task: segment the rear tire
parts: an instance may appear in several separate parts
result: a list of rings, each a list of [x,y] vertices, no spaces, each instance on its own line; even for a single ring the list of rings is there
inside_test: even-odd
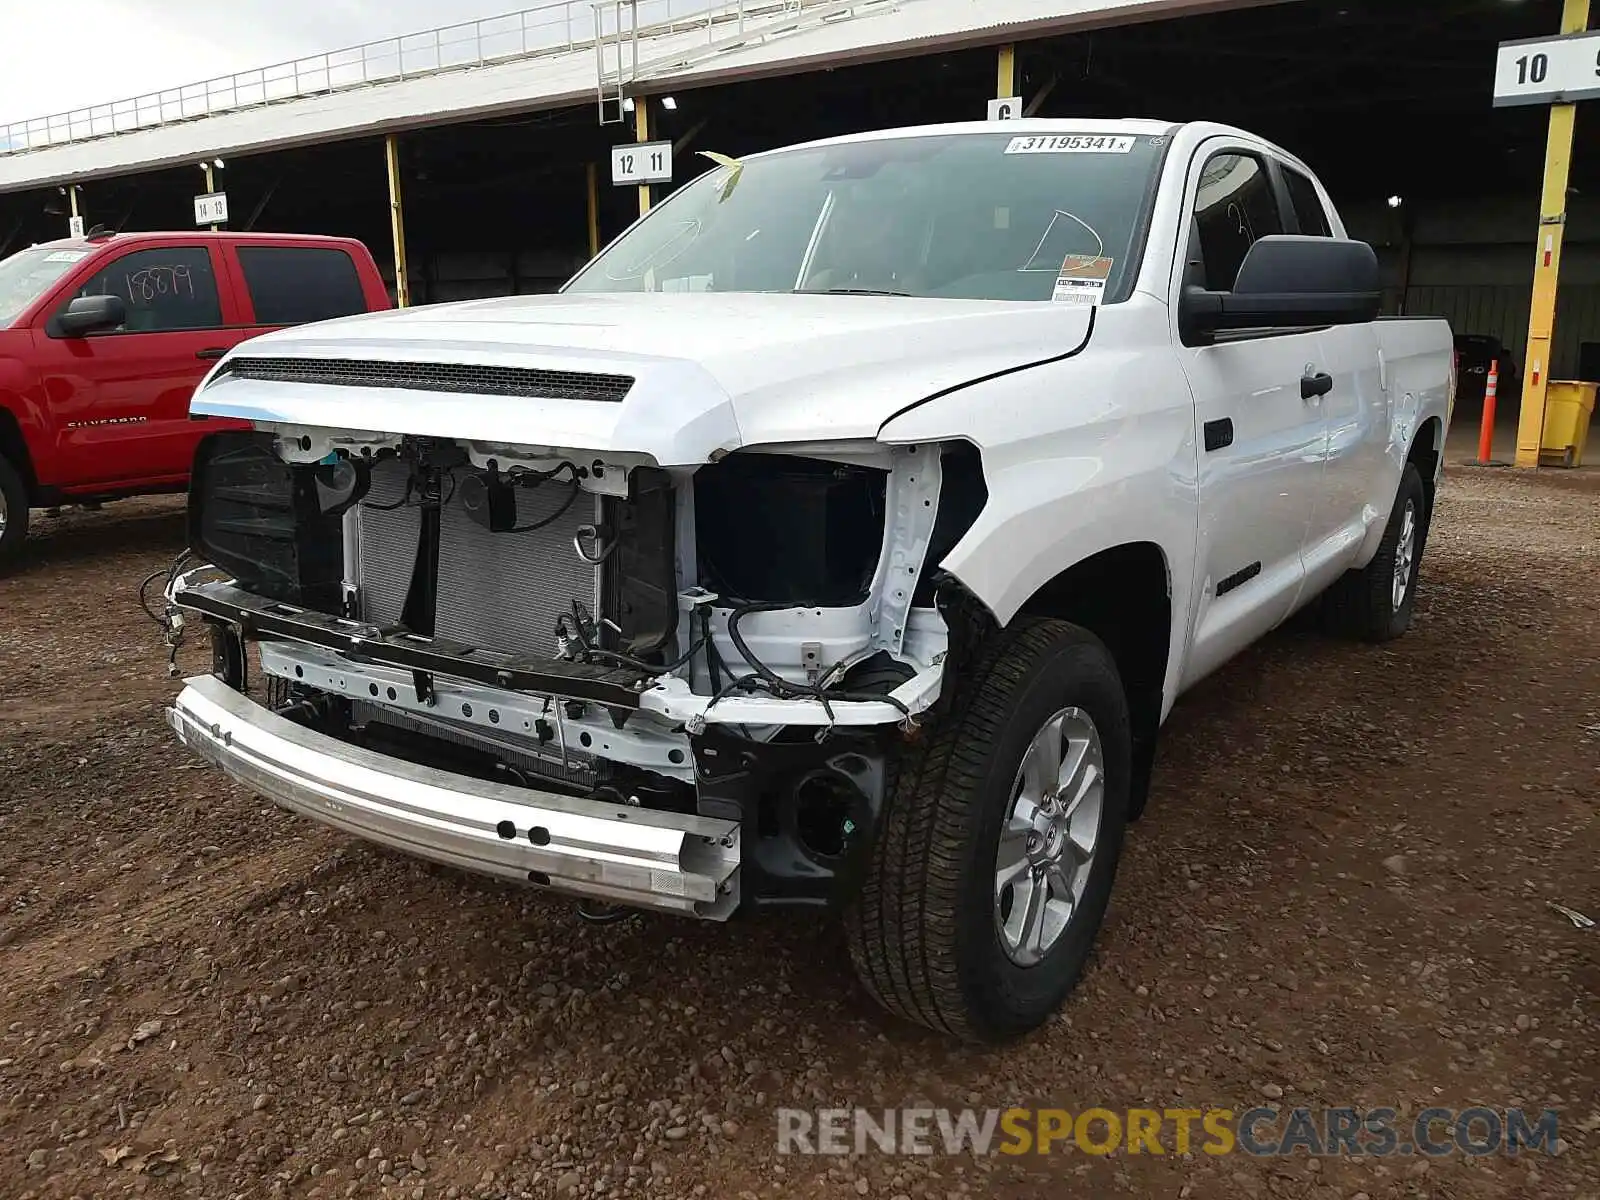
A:
[[[1421,558],[1426,541],[1430,513],[1421,476],[1414,464],[1406,463],[1396,500],[1377,554],[1364,570],[1348,572],[1324,595],[1322,607],[1325,628],[1334,635],[1376,643],[1394,640],[1409,631],[1415,607]]]
[[[1111,654],[1093,633],[1059,620],[1027,620],[1007,629],[959,687],[954,706],[925,740],[906,754],[892,782],[860,891],[845,916],[852,961],[865,987],[886,1009],[904,1018],[969,1042],[995,1042],[1026,1033],[1046,1021],[1078,981],[1107,908],[1126,824],[1132,768],[1131,724],[1125,691]]]
[[[29,520],[29,501],[26,484],[21,475],[6,458],[0,456],[0,570],[17,557],[26,538]]]

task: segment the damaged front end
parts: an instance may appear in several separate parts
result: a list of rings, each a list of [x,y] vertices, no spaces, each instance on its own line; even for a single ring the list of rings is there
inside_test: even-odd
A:
[[[967,443],[909,446],[841,441],[737,451],[696,467],[660,467],[649,456],[268,424],[207,439],[195,466],[190,509],[190,549],[208,565],[176,577],[168,603],[212,631],[214,673],[189,681],[168,717],[185,744],[283,806],[409,854],[581,896],[722,920],[746,904],[833,904],[844,897],[882,805],[889,767],[942,691],[951,639],[937,567],[986,501],[977,452]]]

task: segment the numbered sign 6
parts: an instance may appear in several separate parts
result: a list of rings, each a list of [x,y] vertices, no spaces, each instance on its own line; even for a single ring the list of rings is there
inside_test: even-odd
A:
[[[988,105],[988,119],[992,121],[1000,121],[1017,119],[1022,116],[1023,102],[1021,98],[1012,97],[989,100]]]
[[[617,185],[642,185],[671,182],[673,174],[673,148],[670,140],[619,145],[612,148],[612,182]]]

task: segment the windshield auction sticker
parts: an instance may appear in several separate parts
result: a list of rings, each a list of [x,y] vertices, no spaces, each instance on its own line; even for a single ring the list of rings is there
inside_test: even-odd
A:
[[[1052,294],[1052,302],[1076,305],[1099,305],[1102,301],[1115,260],[1109,257],[1084,255],[1068,255],[1062,264]]]
[[[1051,154],[1096,153],[1129,154],[1136,144],[1136,137],[1125,135],[1093,135],[1073,134],[1066,135],[1017,136],[1011,139],[1005,151],[1006,154],[1019,154],[1042,153]]]

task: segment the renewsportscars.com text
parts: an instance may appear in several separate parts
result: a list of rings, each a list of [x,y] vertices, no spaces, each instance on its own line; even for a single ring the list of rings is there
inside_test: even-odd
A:
[[[1112,1109],[949,1109],[926,1107],[883,1110],[851,1109],[780,1109],[777,1113],[777,1149],[780,1154],[833,1155],[1044,1155],[1073,1149],[1094,1155],[1126,1154],[1289,1155],[1371,1157],[1551,1153],[1558,1138],[1558,1115],[1552,1110],[1432,1107],[1404,1117],[1396,1108],[1253,1108],[1239,1111],[1222,1108]]]

